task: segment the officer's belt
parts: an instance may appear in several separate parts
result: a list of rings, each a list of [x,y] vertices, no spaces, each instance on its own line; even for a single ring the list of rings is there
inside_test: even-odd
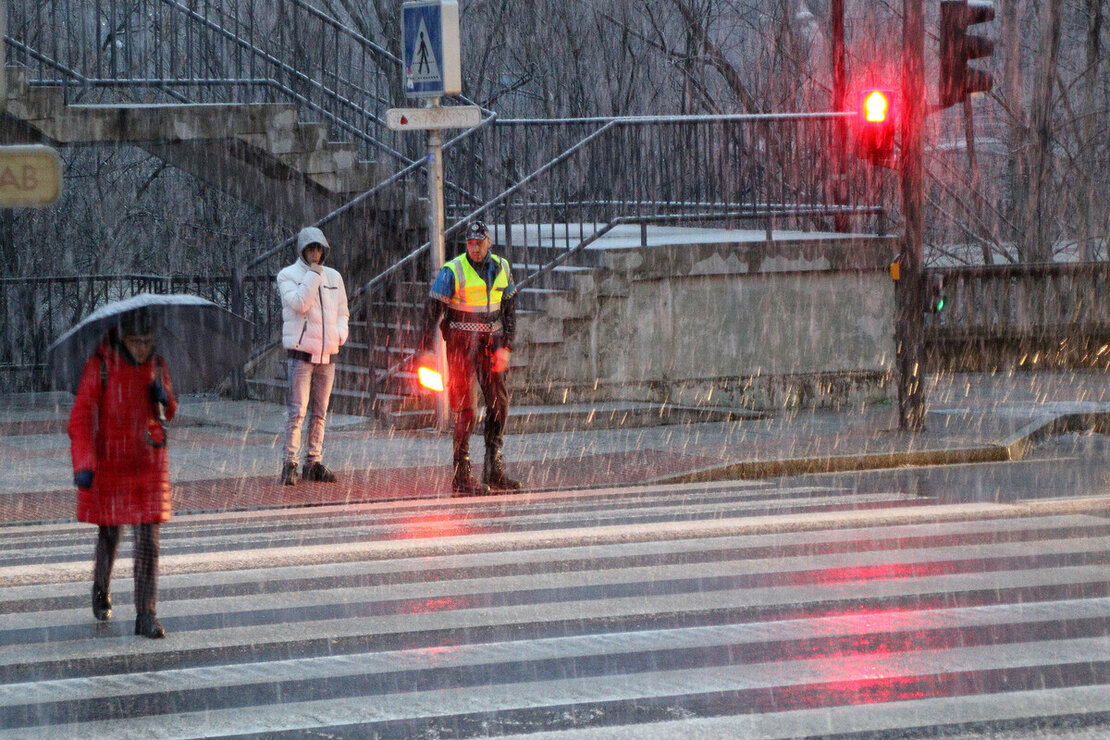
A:
[[[459,321],[451,320],[448,325],[449,329],[456,331],[461,331],[483,333],[499,333],[502,329],[502,324],[500,320],[490,323],[467,321]]]

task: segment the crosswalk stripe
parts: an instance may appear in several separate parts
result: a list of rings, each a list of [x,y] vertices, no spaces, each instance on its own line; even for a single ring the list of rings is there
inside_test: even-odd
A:
[[[896,492],[858,495],[834,485],[783,487],[766,484],[648,487],[628,495],[511,497],[180,517],[164,528],[160,614],[170,636],[161,642],[130,636],[130,585],[125,542],[114,578],[117,617],[109,624],[94,624],[88,606],[92,527],[0,528],[24,546],[0,552],[0,737],[130,736],[178,737],[315,732],[352,735],[567,733],[568,737],[659,733],[747,728],[746,737],[787,735],[845,716],[837,731],[921,727],[926,707],[951,707],[968,721],[998,722],[1027,716],[1047,695],[1078,700],[1076,714],[1104,711],[1110,679],[1110,523],[1085,513],[1037,516],[995,504],[959,508],[928,505]],[[1022,693],[1036,697],[1021,711],[1005,708]]]

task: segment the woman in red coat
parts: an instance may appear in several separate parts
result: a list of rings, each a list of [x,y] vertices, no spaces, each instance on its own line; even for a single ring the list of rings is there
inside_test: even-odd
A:
[[[118,328],[110,330],[84,368],[68,424],[75,480],[78,489],[77,520],[99,525],[95,556],[92,598],[94,617],[107,621],[112,615],[109,584],[122,524],[132,525],[134,538],[135,634],[160,639],[165,633],[156,616],[159,525],[171,517],[172,505],[164,423],[173,419],[177,405],[163,359],[153,352],[155,327],[151,314],[139,311],[124,315]]]

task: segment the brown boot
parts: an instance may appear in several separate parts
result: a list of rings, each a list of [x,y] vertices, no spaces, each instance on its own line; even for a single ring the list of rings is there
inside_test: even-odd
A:
[[[473,478],[469,456],[456,458],[454,462],[454,472],[452,484],[452,491],[454,496],[477,496],[488,495],[490,491],[489,487]]]

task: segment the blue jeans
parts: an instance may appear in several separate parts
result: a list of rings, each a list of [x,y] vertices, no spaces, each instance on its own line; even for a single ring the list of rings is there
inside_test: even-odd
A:
[[[305,465],[310,465],[321,460],[327,413],[335,372],[335,363],[317,364],[296,359],[287,359],[289,385],[287,397],[287,419],[285,431],[283,463],[295,463],[300,449],[302,428],[306,413],[311,408]]]

